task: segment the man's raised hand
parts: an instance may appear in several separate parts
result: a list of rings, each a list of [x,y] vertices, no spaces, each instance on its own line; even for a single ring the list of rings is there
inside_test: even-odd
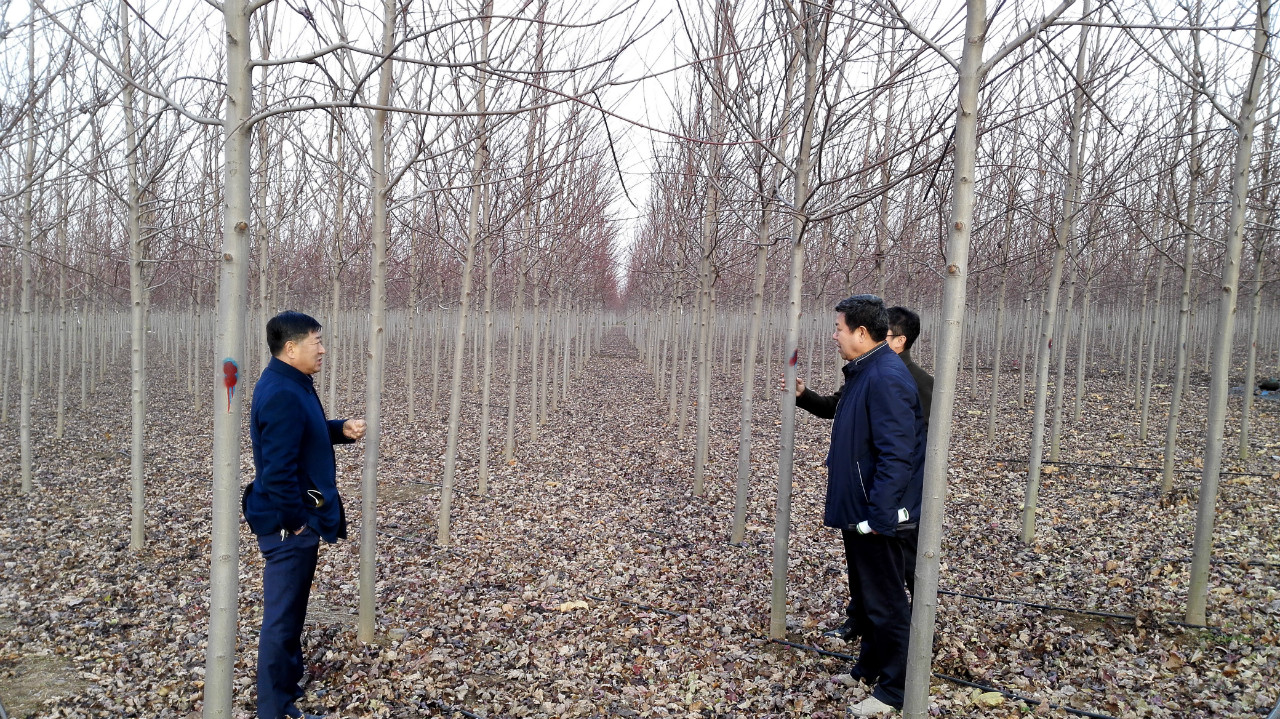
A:
[[[365,435],[366,429],[366,421],[362,419],[351,419],[345,421],[343,425],[343,434],[348,438],[354,440],[359,440]]]

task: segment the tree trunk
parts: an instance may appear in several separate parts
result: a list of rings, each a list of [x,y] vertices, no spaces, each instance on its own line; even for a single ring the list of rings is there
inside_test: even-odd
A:
[[[389,184],[386,141],[387,111],[377,108],[370,113],[372,196],[372,249],[370,297],[370,319],[365,406],[366,429],[361,488],[361,527],[360,532],[358,640],[370,644],[375,639],[376,599],[377,475],[380,452],[380,425],[386,338],[386,301]],[[396,0],[383,0],[382,51],[388,58],[395,50]],[[393,78],[392,62],[388,60],[382,63],[379,72],[378,107],[385,107],[389,104]]]
[[[489,463],[490,404],[492,376],[494,333],[493,307],[494,262],[492,251],[492,238],[487,235],[484,241],[484,258],[485,286],[483,302],[483,319],[484,325],[483,348],[483,364],[481,398],[481,418],[479,430],[478,486],[476,491],[482,496],[488,493]],[[487,201],[484,206],[489,207]]]
[[[1063,199],[1062,214],[1057,228],[1054,260],[1041,319],[1041,333],[1037,355],[1036,394],[1033,419],[1033,432],[1029,456],[1029,469],[1023,504],[1021,540],[1030,545],[1035,538],[1035,514],[1040,478],[1045,427],[1049,367],[1058,294],[1062,279],[1063,268],[1076,218],[1081,157],[1082,123],[1084,115],[1084,84],[1086,75],[1088,25],[1082,27],[1076,62],[1072,120],[1070,133],[1068,177]],[[1090,1],[1085,0],[1084,15],[1089,15]],[[1057,392],[1061,395],[1061,382]]]
[[[31,413],[35,386],[34,369],[34,320],[32,310],[33,283],[31,261],[34,226],[33,209],[35,146],[37,136],[35,110],[34,106],[28,108],[28,135],[23,167],[24,190],[22,196],[22,246],[21,253],[22,272],[20,351],[19,369],[20,373],[19,440],[20,448],[20,492],[25,495],[32,492],[33,447],[31,437]],[[28,27],[28,87],[35,93],[35,43],[34,39],[35,11],[33,6]]]
[[[1202,172],[1201,158],[1202,144],[1198,126],[1198,98],[1193,96],[1191,100],[1190,155],[1190,175],[1186,198],[1187,203],[1183,236],[1184,248],[1183,274],[1179,314],[1176,358],[1166,430],[1162,469],[1162,494],[1166,495],[1173,490],[1173,478],[1177,452],[1178,419],[1183,392],[1186,385],[1186,374],[1189,364],[1189,343],[1191,312],[1190,294],[1194,262],[1196,199]]]
[[[1070,330],[1073,322],[1074,297],[1077,283],[1078,270],[1072,266],[1075,261],[1069,261],[1067,269],[1068,273],[1066,301],[1058,326],[1058,347],[1056,351],[1057,363],[1054,388],[1054,406],[1050,436],[1049,462],[1057,462],[1060,458],[1060,451],[1062,428],[1062,415],[1066,396],[1065,369],[1067,350],[1072,343]],[[1068,248],[1068,258],[1071,253]],[[1077,186],[1077,200],[1079,191]],[[1067,243],[1071,241],[1068,236]]]
[[[978,95],[983,80],[982,61],[986,31],[985,0],[968,0],[964,48],[960,65],[951,206],[946,253],[946,271],[935,367],[935,380],[925,466],[907,670],[904,715],[918,719],[928,715],[933,640],[937,608],[937,594],[943,518],[947,485],[947,467],[952,428],[952,407],[955,397],[966,298],[969,249],[972,227],[977,146]]]
[[[461,280],[460,307],[454,339],[453,358],[453,370],[450,392],[450,408],[444,471],[437,525],[437,545],[450,546],[450,514],[455,477],[461,406],[462,379],[465,358],[464,354],[468,313],[471,301],[473,268],[479,228],[482,184],[488,157],[486,126],[486,105],[485,94],[487,83],[485,72],[488,55],[488,35],[491,19],[492,0],[486,0],[483,12],[479,85],[476,98],[477,112],[476,148],[471,181],[471,197],[468,221],[467,241]]]
[[[832,6],[829,1],[820,9],[816,6],[800,5],[797,27],[791,32],[804,63],[804,89],[799,146],[795,162],[789,298],[787,312],[785,387],[782,398],[777,508],[774,537],[769,636],[776,640],[786,636],[786,588],[789,558],[791,486],[794,468],[797,360],[799,351],[804,253],[803,236],[808,221],[805,213],[810,191],[809,178],[812,162],[812,149],[819,59],[826,40],[826,22]]]
[[[743,356],[741,414],[738,463],[735,491],[734,518],[730,542],[739,546],[743,542],[749,499],[755,373],[763,315],[764,290],[767,277],[767,257],[770,244],[771,220],[777,204],[766,188],[778,187],[782,164],[774,162],[767,185],[762,186],[761,212],[757,225],[756,265],[752,299],[752,313]],[[797,66],[795,54],[788,63],[784,84],[784,107],[790,107],[793,95],[794,74]],[[785,117],[782,121],[775,147],[776,157],[785,156],[787,132],[787,123]],[[763,151],[758,151],[756,157],[759,169],[763,176],[765,157]],[[757,126],[757,136],[762,135]]]
[[[238,613],[238,543],[240,504],[239,466],[241,458],[242,406],[239,372],[244,362],[244,350],[250,198],[250,127],[246,123],[252,112],[252,71],[250,51],[249,9],[246,0],[224,0],[222,5],[225,18],[227,78],[224,130],[224,203],[223,249],[218,288],[218,322],[215,350],[221,369],[216,373],[213,433],[213,515],[210,580],[211,592],[203,710],[205,719],[231,719],[233,707],[233,682]]]
[[[1162,315],[1163,282],[1165,273],[1160,266],[1160,261],[1157,257],[1154,262],[1157,274],[1154,303],[1154,307],[1151,312],[1150,327],[1147,333],[1147,356],[1145,362],[1145,375],[1141,403],[1141,412],[1139,434],[1139,441],[1146,441],[1148,434],[1148,426],[1150,403],[1153,383],[1154,369],[1155,335],[1158,323]],[[1144,316],[1146,302],[1144,296]],[[1140,343],[1139,350],[1143,348]]]
[[[1090,347],[1089,340],[1091,319],[1090,312],[1092,278],[1087,277],[1085,283],[1084,297],[1081,312],[1078,348],[1076,367],[1076,377],[1073,407],[1073,421],[1078,424],[1081,420],[1086,368]]]
[[[516,413],[518,381],[518,371],[520,348],[522,341],[523,298],[527,275],[527,271],[517,270],[517,281],[512,310],[513,318],[512,330],[509,336],[508,363],[507,420],[504,450],[504,461],[510,464],[514,461]]]
[[[1232,176],[1231,211],[1227,234],[1213,356],[1203,468],[1199,493],[1186,616],[1187,624],[1202,625],[1206,623],[1207,588],[1212,546],[1218,484],[1223,450],[1232,342],[1233,338],[1249,179],[1248,175],[1254,138],[1256,105],[1263,80],[1272,0],[1258,0],[1250,80],[1242,100],[1239,119],[1235,124],[1238,131],[1238,143]]]
[[[139,150],[135,114],[133,84],[126,82],[123,89],[123,115],[126,139],[126,163],[128,180],[127,197],[127,233],[130,251],[131,361],[131,444],[130,457],[131,479],[131,519],[130,550],[139,551],[145,543],[145,524],[144,439],[146,411],[145,406],[145,359],[146,325],[145,321],[143,265],[145,255],[141,227],[141,190],[139,186],[137,160]],[[121,30],[121,65],[126,76],[131,77],[131,56],[129,30],[129,8],[123,0],[119,7]]]

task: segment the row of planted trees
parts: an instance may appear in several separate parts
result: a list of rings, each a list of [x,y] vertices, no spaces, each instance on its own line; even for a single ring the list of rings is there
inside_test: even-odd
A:
[[[653,131],[653,173],[619,287],[618,170],[608,90],[630,84],[621,60],[654,20],[633,7],[580,11],[540,4],[437,9],[384,2],[380,12],[316,11],[287,3],[228,0],[203,8],[217,35],[172,6],[150,11],[126,3],[34,5],[22,31],[5,34],[7,97],[0,137],[8,218],[0,253],[6,254],[5,392],[16,378],[23,490],[30,491],[37,393],[57,396],[54,424],[62,428],[70,378],[79,379],[82,407],[114,357],[130,356],[134,547],[145,542],[145,396],[147,367],[164,360],[180,370],[197,408],[212,395],[214,516],[206,716],[229,716],[238,570],[236,529],[243,399],[266,354],[259,328],[279,308],[308,308],[323,319],[338,361],[318,381],[330,407],[350,405],[359,370],[369,431],[362,475],[363,521],[375,517],[383,376],[405,372],[412,420],[419,402],[449,405],[437,541],[447,544],[460,441],[464,382],[481,402],[478,468],[487,471],[493,395],[506,389],[505,459],[523,430],[532,439],[611,320],[628,327],[676,433],[697,432],[692,489],[704,491],[713,375],[741,372],[739,466],[733,541],[741,541],[758,374],[836,378],[835,360],[824,346],[830,307],[842,296],[869,290],[921,311],[936,378],[934,407],[951,407],[962,367],[1019,373],[1018,406],[1035,393],[1026,513],[1033,520],[1044,436],[1059,438],[1066,391],[1056,392],[1050,421],[1049,377],[1064,391],[1068,356],[1075,358],[1075,408],[1090,363],[1122,371],[1146,417],[1153,386],[1173,378],[1168,430],[1176,433],[1179,389],[1200,360],[1213,372],[1201,513],[1211,523],[1232,346],[1240,255],[1247,241],[1254,257],[1249,347],[1279,347],[1268,282],[1273,130],[1266,110],[1258,153],[1252,143],[1263,87],[1270,4],[1262,0],[1248,24],[1198,8],[1159,15],[1144,3],[1001,8],[990,20],[982,0],[968,0],[962,29],[890,2],[851,9],[833,2],[681,5],[679,32],[693,60],[689,81],[677,82],[672,126]],[[782,399],[772,633],[783,631],[795,394]],[[941,524],[924,526],[913,679],[927,682]],[[944,411],[931,424],[926,491],[934,508],[943,506],[952,417]],[[361,638],[373,637],[375,531],[361,531]],[[494,386],[495,349],[505,347],[507,375]],[[999,393],[991,391],[987,433],[994,433]],[[527,393],[527,418],[516,417],[517,392]],[[922,713],[918,691],[907,713]],[[1187,620],[1203,624],[1203,604]]]
[[[193,403],[213,414],[213,516],[210,627],[205,696],[206,716],[230,716],[237,616],[239,471],[244,400],[267,355],[260,327],[278,309],[303,308],[323,319],[339,362],[318,379],[322,396],[351,410],[353,386],[365,386],[362,414],[369,420],[362,484],[360,636],[373,637],[377,482],[382,394],[387,365],[424,380],[423,404],[449,403],[438,541],[448,545],[464,377],[480,385],[481,427],[490,426],[491,394],[507,392],[505,455],[545,423],[603,332],[605,308],[618,301],[614,260],[619,230],[609,207],[618,189],[597,103],[599,90],[618,78],[614,62],[633,36],[632,13],[610,16],[540,3],[496,11],[491,3],[437,10],[385,2],[372,16],[340,6],[319,13],[287,3],[231,1],[203,6],[207,25],[183,5],[141,7],[127,3],[34,4],[19,33],[5,36],[7,82],[3,145],[6,215],[22,219],[3,228],[6,280],[5,387],[17,386],[22,492],[35,491],[33,432],[47,432],[46,415],[33,412],[41,393],[57,393],[59,429],[75,349],[81,350],[81,408],[93,401],[93,383],[125,353],[130,359],[133,547],[141,550],[145,541],[147,370],[164,362],[186,379]],[[505,347],[509,374],[496,388],[492,382],[495,347]],[[58,341],[58,390],[40,374]],[[476,461],[487,469],[489,432],[483,431]],[[516,417],[515,392],[527,395],[528,417]],[[620,24],[621,36],[600,36],[597,29]]]
[[[946,23],[921,8],[885,3],[853,11],[833,3],[749,6],[721,1],[685,18],[690,39],[709,60],[681,91],[676,120],[680,135],[707,142],[661,142],[654,148],[660,168],[628,270],[628,299],[650,318],[636,333],[656,370],[684,346],[686,370],[698,357],[698,409],[709,400],[708,368],[720,340],[745,347],[740,448],[750,447],[752,378],[758,343],[785,369],[771,635],[784,634],[795,379],[811,312],[822,316],[839,297],[871,291],[922,311],[933,343],[935,386],[929,444],[906,715],[926,715],[941,529],[956,391],[967,338],[975,373],[979,346],[989,337],[993,389],[1014,339],[1021,373],[1034,364],[1034,400],[1021,538],[1033,542],[1041,463],[1057,458],[1070,352],[1077,357],[1077,389],[1089,363],[1108,353],[1134,386],[1146,437],[1153,382],[1171,383],[1163,489],[1171,489],[1182,392],[1196,352],[1205,359],[1210,390],[1187,622],[1204,624],[1206,585],[1231,369],[1244,359],[1243,393],[1251,399],[1259,339],[1274,341],[1275,321],[1260,312],[1275,303],[1271,254],[1274,74],[1268,55],[1272,8],[1268,0],[1254,4],[1246,22],[1199,5],[1168,10],[1112,2],[998,9],[991,16],[983,0],[967,1],[963,25]],[[1253,259],[1246,332],[1235,332],[1241,265],[1246,244]],[[750,314],[723,323],[715,308],[749,304]],[[699,411],[696,471],[700,472],[708,427]],[[777,322],[763,322],[765,302],[786,308]],[[1247,455],[1249,403],[1245,401],[1240,448]],[[992,390],[988,434],[994,431],[997,391]],[[775,324],[786,326],[784,340],[771,334]],[[693,310],[682,333],[677,318]],[[1050,375],[1058,391],[1049,408]],[[742,462],[738,490],[750,472]],[[1023,306],[1008,312],[1010,294]]]

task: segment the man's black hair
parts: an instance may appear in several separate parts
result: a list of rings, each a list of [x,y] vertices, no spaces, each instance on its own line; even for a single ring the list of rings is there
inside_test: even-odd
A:
[[[920,333],[921,326],[920,317],[910,309],[900,306],[887,308],[889,329],[895,334],[906,337],[904,351],[910,350]]]
[[[322,325],[312,317],[303,313],[292,311],[285,311],[270,319],[266,325],[267,341],[270,352],[274,356],[278,356],[283,350],[286,343],[291,341],[299,343],[306,339],[309,335],[322,329]]]
[[[865,327],[874,342],[879,342],[884,340],[888,330],[888,314],[883,301],[880,297],[872,294],[863,294],[846,298],[836,305],[835,310],[843,314],[847,325],[850,330],[854,330],[860,326]]]

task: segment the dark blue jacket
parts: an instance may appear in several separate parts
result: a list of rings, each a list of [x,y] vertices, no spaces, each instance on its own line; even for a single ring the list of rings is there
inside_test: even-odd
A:
[[[827,464],[829,475],[823,524],[840,529],[854,529],[865,520],[873,531],[895,537],[899,523],[918,523],[921,505],[926,427],[915,382],[901,358],[886,345],[882,344],[843,367],[845,381],[835,412]]]
[[[332,444],[354,442],[343,435],[344,419],[327,420],[311,377],[273,356],[253,389],[250,420],[250,432],[256,477],[245,492],[242,503],[245,518],[255,535],[264,536],[285,530],[294,531],[306,524],[328,542],[347,537],[345,515],[336,485],[336,463]],[[324,500],[317,509],[307,495],[308,490],[318,491]]]

